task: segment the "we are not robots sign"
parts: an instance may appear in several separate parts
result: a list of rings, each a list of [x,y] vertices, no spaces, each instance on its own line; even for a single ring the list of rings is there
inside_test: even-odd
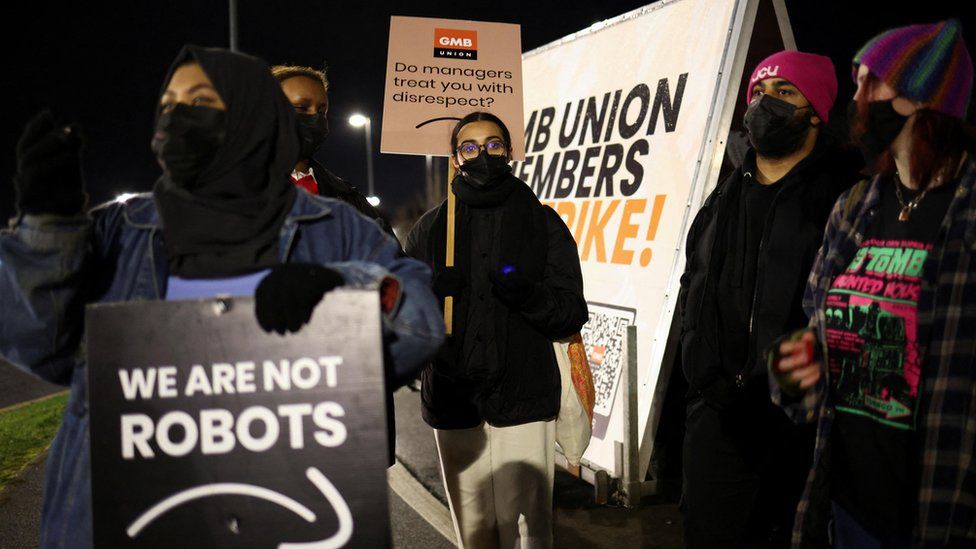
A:
[[[386,479],[387,451],[379,303],[375,291],[330,291],[309,324],[297,334],[283,337],[261,331],[255,319],[252,299],[133,303],[89,307],[87,314],[95,546],[274,547],[314,543],[322,547],[380,547],[389,545]]]

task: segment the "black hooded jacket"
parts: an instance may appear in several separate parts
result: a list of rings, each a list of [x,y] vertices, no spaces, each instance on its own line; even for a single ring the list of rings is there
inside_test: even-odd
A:
[[[351,205],[363,215],[373,220],[388,234],[396,238],[390,225],[378,209],[371,205],[367,200],[358,190],[343,179],[335,175],[315,160],[311,159],[309,163],[313,170],[318,188],[319,195],[341,200]]]
[[[681,316],[681,364],[691,392],[719,405],[728,404],[740,388],[758,376],[766,377],[764,366],[758,358],[762,350],[787,331],[801,328],[808,323],[800,305],[812,263],[822,242],[826,220],[838,196],[860,179],[861,160],[860,155],[820,142],[813,151],[779,182],[761,233],[748,326],[740,336],[747,339],[746,360],[736,363],[725,358],[722,343],[740,335],[722,333],[719,310],[718,279],[728,255],[726,234],[737,229],[733,224],[742,188],[755,164],[755,153],[750,149],[745,162],[719,183],[697,214],[687,236],[686,265],[678,298],[678,311]]]

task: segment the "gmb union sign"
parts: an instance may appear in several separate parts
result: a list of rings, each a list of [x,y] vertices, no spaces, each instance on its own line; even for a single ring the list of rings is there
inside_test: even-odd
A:
[[[298,333],[286,336],[264,333],[256,323],[252,299],[147,302],[90,306],[86,313],[89,365],[94,541],[96,547],[383,547],[389,544],[386,477],[386,423],[379,306],[376,292],[339,289],[326,295],[309,324]]]
[[[477,30],[447,29],[435,28],[434,33],[435,40],[434,47],[434,57],[452,58],[456,58],[477,60]]]
[[[520,26],[511,24],[463,20],[394,16],[390,20],[390,29],[381,139],[382,153],[438,155],[451,156],[450,134],[457,121],[476,110],[493,113],[506,123],[511,132],[513,157],[518,160],[524,157],[523,117]]]

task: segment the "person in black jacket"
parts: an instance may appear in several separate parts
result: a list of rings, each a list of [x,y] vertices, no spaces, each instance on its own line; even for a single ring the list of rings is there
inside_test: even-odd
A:
[[[788,547],[794,511],[800,497],[813,452],[813,430],[795,426],[770,400],[766,374],[758,356],[779,334],[808,324],[800,304],[812,262],[821,243],[827,217],[838,195],[859,179],[860,155],[843,151],[829,143],[822,131],[837,93],[836,71],[828,57],[786,50],[763,60],[752,74],[746,96],[750,102],[744,120],[751,145],[741,165],[716,187],[697,215],[687,236],[687,260],[678,301],[681,318],[681,365],[690,386],[683,456],[683,491],[682,504],[686,547]]]
[[[563,220],[550,208],[543,206],[525,183],[511,174],[511,138],[505,124],[494,115],[476,111],[457,123],[451,137],[452,161],[459,171],[451,186],[457,197],[455,267],[445,267],[447,216],[446,202],[428,212],[418,221],[407,238],[406,253],[429,264],[435,273],[434,290],[439,297],[453,296],[453,331],[432,363],[422,373],[422,411],[424,420],[434,428],[444,481],[460,546],[469,548],[552,547],[552,500],[554,456],[554,421],[560,407],[560,378],[552,342],[577,333],[588,318],[577,247]]]
[[[314,159],[314,154],[321,146],[329,132],[327,114],[329,105],[328,96],[329,82],[324,71],[305,66],[289,65],[277,65],[272,68],[272,73],[281,84],[283,92],[296,110],[301,141],[300,156],[292,173],[292,180],[298,185],[311,193],[338,199],[350,204],[365,216],[375,221],[389,234],[394,236],[390,225],[378,210],[357,190],[344,180],[335,175]]]
[[[311,193],[340,200],[354,207],[359,213],[376,222],[378,226],[400,244],[390,225],[378,210],[367,201],[365,197],[349,184],[325,168],[313,158],[314,152],[319,149],[328,133],[327,113],[329,104],[327,95],[329,84],[325,72],[310,67],[290,65],[276,65],[271,68],[272,75],[278,80],[287,99],[295,109],[300,139],[300,151],[299,158],[291,175],[291,182]],[[392,389],[399,385],[390,367],[389,357],[384,357],[385,370],[388,388],[386,402],[388,438],[388,457],[390,466],[395,462],[395,415]]]

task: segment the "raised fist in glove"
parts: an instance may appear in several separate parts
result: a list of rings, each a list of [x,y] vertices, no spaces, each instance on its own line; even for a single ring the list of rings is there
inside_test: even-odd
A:
[[[17,210],[21,214],[54,214],[67,216],[82,213],[87,200],[81,175],[80,154],[84,141],[78,125],[58,125],[50,112],[45,110],[28,122],[17,144],[17,173],[14,178]]]
[[[310,320],[313,310],[327,292],[344,284],[344,280],[338,272],[320,265],[308,263],[285,263],[272,268],[270,272],[259,284],[255,292],[255,311],[259,325],[267,332],[273,331],[283,335],[287,332],[296,332]]]
[[[492,291],[495,296],[507,305],[514,308],[519,308],[530,299],[537,289],[537,283],[518,273],[514,267],[507,266],[498,271],[489,271],[488,276],[493,285]]]

